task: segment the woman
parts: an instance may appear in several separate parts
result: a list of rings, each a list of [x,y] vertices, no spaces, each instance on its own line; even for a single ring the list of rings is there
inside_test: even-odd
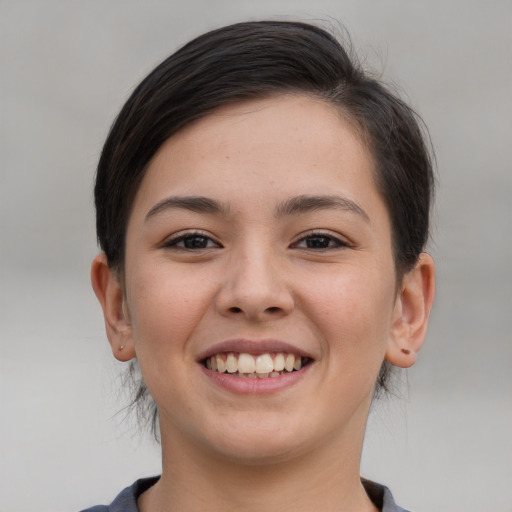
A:
[[[323,30],[307,24],[284,22],[255,22],[229,26],[198,37],[163,62],[137,87],[114,123],[99,161],[95,191],[98,239],[103,252],[92,263],[92,284],[104,311],[107,335],[115,358],[137,364],[143,377],[136,398],[150,400],[161,436],[162,476],[136,482],[107,506],[89,510],[158,512],[208,510],[400,511],[387,488],[361,479],[359,469],[365,427],[372,397],[386,386],[391,366],[411,367],[423,342],[434,293],[434,264],[425,252],[433,181],[430,159],[414,114],[407,106],[353,63],[339,43]]]

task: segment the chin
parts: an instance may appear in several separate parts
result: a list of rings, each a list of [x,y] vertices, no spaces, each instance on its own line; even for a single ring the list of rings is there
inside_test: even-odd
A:
[[[268,443],[268,437],[262,441],[254,439],[247,439],[242,442],[234,442],[227,445],[220,446],[216,446],[217,457],[240,466],[266,466],[278,464],[286,462],[294,458],[301,453],[295,443]]]
[[[219,427],[219,434],[216,440],[210,439],[206,441],[221,458],[243,465],[264,465],[281,463],[293,458],[306,450],[312,442],[312,437],[298,427],[298,422],[288,421],[283,423],[282,418],[265,418],[259,415],[255,418],[246,418],[242,420],[230,422],[229,428],[224,424]]]

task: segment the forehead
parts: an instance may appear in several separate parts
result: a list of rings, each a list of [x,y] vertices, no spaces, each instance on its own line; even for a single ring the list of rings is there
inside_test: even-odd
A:
[[[322,100],[302,95],[286,95],[265,99],[238,103],[224,107],[192,123],[166,141],[151,160],[137,196],[158,195],[158,190],[167,187],[176,188],[175,192],[191,193],[191,188],[207,190],[211,194],[222,185],[252,183],[254,193],[258,188],[274,183],[298,189],[315,185],[318,193],[326,193],[334,185],[351,178],[359,182],[363,186],[373,186],[373,158],[354,127],[336,107]]]

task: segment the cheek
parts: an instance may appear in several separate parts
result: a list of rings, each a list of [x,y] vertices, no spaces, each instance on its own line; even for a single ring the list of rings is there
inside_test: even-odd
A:
[[[144,381],[151,395],[157,403],[164,403],[168,394],[172,394],[177,408],[186,408],[187,404],[179,398],[186,395],[182,387],[186,379],[186,369],[193,358],[189,343],[211,300],[212,293],[204,279],[191,282],[190,275],[175,270],[171,272],[167,265],[158,265],[153,262],[145,265],[140,265],[132,272],[129,287],[129,306],[131,314],[131,323],[136,355]]]
[[[205,310],[211,302],[214,291],[213,287],[204,279],[191,280],[189,272],[171,270],[157,264],[139,265],[140,271],[132,273],[130,285],[129,305],[131,316],[132,330],[136,349],[139,353],[150,349],[153,355],[159,354],[185,344],[189,336],[204,314]]]
[[[321,330],[326,342],[326,352],[342,352],[344,357],[354,356],[361,357],[367,356],[382,359],[390,330],[394,300],[394,283],[391,276],[367,269],[363,272],[351,272],[345,271],[338,274],[333,274],[323,282],[318,282],[315,287],[317,300],[310,302],[315,311],[314,315],[317,319],[316,324]]]
[[[377,280],[378,275],[353,274],[350,278],[344,277],[330,283],[338,285],[330,295],[330,300],[323,303],[323,307],[317,308],[318,324],[322,330],[320,334],[325,341],[325,361],[324,382],[328,382],[326,400],[334,404],[345,403],[348,411],[356,408],[361,400],[371,400],[375,383],[386,352],[391,326],[394,287],[391,280],[385,279]],[[343,407],[338,413],[343,415]]]

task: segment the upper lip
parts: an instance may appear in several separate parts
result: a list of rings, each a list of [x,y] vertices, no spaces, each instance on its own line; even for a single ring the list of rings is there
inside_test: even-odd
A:
[[[201,352],[198,357],[198,362],[219,353],[248,353],[255,356],[267,353],[290,353],[302,357],[313,358],[309,353],[304,350],[289,343],[278,340],[270,339],[252,340],[254,339],[230,339],[213,345]]]

